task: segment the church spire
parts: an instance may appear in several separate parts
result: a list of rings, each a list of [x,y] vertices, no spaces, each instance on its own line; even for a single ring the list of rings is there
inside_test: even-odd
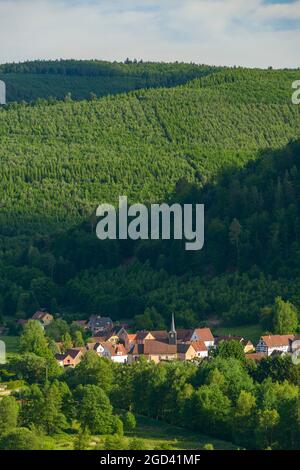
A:
[[[174,345],[178,344],[177,343],[177,333],[175,327],[175,323],[174,314],[172,314],[171,327],[169,334],[169,344]]]
[[[176,333],[175,324],[174,314],[172,314],[171,326],[171,330],[169,331]]]

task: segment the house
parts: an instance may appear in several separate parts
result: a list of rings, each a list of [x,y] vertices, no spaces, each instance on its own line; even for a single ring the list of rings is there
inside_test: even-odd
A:
[[[150,338],[159,341],[167,341],[169,337],[168,334],[169,333],[165,330],[156,330],[154,331],[150,331],[150,335],[154,338]]]
[[[146,331],[140,331],[142,332],[137,332],[136,336],[135,341],[137,344],[143,344],[148,340],[155,340],[155,338],[150,332]]]
[[[102,356],[102,354],[104,351],[104,349],[102,345],[102,342],[90,342],[86,344],[86,347],[87,351],[93,350],[94,351],[100,356]]]
[[[153,361],[157,363],[164,361],[174,360],[177,359],[177,345],[170,344],[167,342],[159,341],[149,339],[151,340],[146,340],[142,343],[138,343],[134,346],[132,351],[130,353],[129,362],[133,362],[137,360],[142,356],[146,357],[147,361]]]
[[[127,330],[123,327],[122,327],[117,330],[116,333],[119,339],[119,341],[123,343],[124,344],[128,343],[128,334]]]
[[[256,347],[256,352],[261,352],[265,353],[269,356],[275,351],[281,351],[286,353],[292,351],[292,345],[295,335],[267,335],[261,337]]]
[[[292,341],[291,339],[291,352],[293,353],[299,350],[300,350],[300,335],[295,335],[293,339]]]
[[[123,344],[118,344],[114,346],[113,353],[110,358],[113,362],[118,363],[123,363],[123,364],[128,362],[128,354]]]
[[[203,341],[206,347],[209,348],[214,347],[215,343],[215,341],[211,331],[210,328],[196,328],[195,330],[194,328],[190,341],[192,342]]]
[[[195,351],[195,350],[191,344],[189,343],[178,343],[177,346],[177,359],[183,361],[190,361],[194,359],[196,354]]]
[[[123,344],[114,344],[107,342],[103,343],[101,343],[103,350],[101,354],[102,357],[105,357],[116,363],[127,363],[128,359],[128,354]]]
[[[214,338],[210,329],[208,328],[197,328],[195,329],[177,329],[177,336],[178,342],[186,343],[193,342],[203,341],[204,342],[206,347],[208,348],[213,347],[215,343]]]
[[[87,343],[86,348],[88,350],[92,350],[96,352],[98,356],[110,359],[112,362],[119,363],[127,363],[128,358],[128,354],[123,344],[116,344],[106,341],[102,341],[94,343]]]
[[[255,350],[253,343],[249,340],[247,340],[240,336],[232,335],[223,335],[215,338],[215,344],[217,345],[221,343],[223,341],[236,341],[240,343],[243,347],[244,351],[245,354],[249,353]]]
[[[195,357],[200,358],[204,358],[208,357],[208,348],[205,343],[204,341],[195,341],[191,343],[191,345],[193,348],[195,352]]]
[[[54,319],[53,316],[44,310],[40,310],[36,312],[35,313],[32,317],[32,321],[33,320],[39,321],[42,326],[44,327],[49,325],[53,320]]]
[[[253,361],[258,362],[264,358],[267,357],[267,354],[262,352],[255,352],[253,353],[246,353],[245,355],[246,359],[255,360]]]
[[[177,329],[177,338],[178,342],[187,343],[191,342],[191,340],[194,330],[192,329]]]
[[[100,333],[95,336],[89,338],[89,343],[105,342],[108,336],[107,334],[100,334]]]
[[[176,329],[175,324],[174,315],[172,315],[171,328],[169,332],[163,330],[145,331],[139,332],[132,338],[129,356],[129,362],[136,361],[139,357],[144,356],[150,361],[157,363],[161,361],[180,360],[192,360],[195,358],[203,358],[208,357],[208,349],[214,346],[214,338],[209,328],[185,329]],[[128,343],[131,341],[127,338]]]
[[[103,317],[99,315],[92,315],[89,320],[88,325],[89,329],[92,331],[93,335],[97,335],[99,333],[105,333],[107,334],[111,332],[113,328],[113,323],[110,317]]]
[[[116,333],[112,333],[112,334],[107,335],[106,340],[106,342],[108,342],[112,344],[118,344],[120,340],[118,335]]]
[[[195,359],[202,359],[208,357],[208,349],[205,345],[204,342],[195,342],[191,343],[178,343],[177,346],[177,359],[183,361],[191,361]]]
[[[128,334],[126,339],[124,343],[125,347],[127,351],[130,351],[135,344],[136,344],[137,334]],[[121,341],[122,343],[122,340]]]
[[[120,343],[124,345],[126,350],[128,351],[132,349],[132,348],[136,342],[137,338],[137,333],[131,334],[128,333],[124,327],[122,327],[117,333],[117,335],[119,339],[119,343]]]
[[[244,353],[250,353],[256,350],[252,342],[249,340],[242,338],[241,341],[240,341],[244,348]]]
[[[82,356],[84,352],[84,348],[73,348],[68,350],[63,354],[56,354],[55,357],[61,367],[71,367],[73,368],[77,366],[80,362],[82,358]]]

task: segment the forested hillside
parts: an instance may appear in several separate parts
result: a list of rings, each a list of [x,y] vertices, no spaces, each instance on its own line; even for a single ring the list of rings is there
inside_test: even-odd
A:
[[[185,83],[192,79],[216,72],[219,68],[202,65],[178,63],[147,63],[127,60],[123,63],[98,61],[78,61],[72,60],[48,61],[37,61],[18,64],[10,64],[0,65],[0,79],[5,81],[7,85],[7,102],[20,101],[30,102],[40,99],[62,100],[70,93],[74,100],[86,99],[124,92],[137,89],[163,86],[170,87]]]
[[[176,87],[133,91],[126,94],[76,102],[67,97],[63,102],[39,101],[32,105],[12,104],[0,110],[1,243],[0,252],[0,305],[4,318],[27,317],[39,306],[74,317],[105,311],[115,319],[136,317],[136,324],[146,328],[159,328],[169,323],[170,313],[175,312],[178,325],[190,327],[213,316],[232,324],[255,323],[259,320],[261,308],[272,305],[276,296],[291,300],[300,308],[299,234],[300,222],[299,202],[300,190],[299,143],[288,144],[300,138],[300,107],[291,104],[291,83],[300,77],[297,71],[271,71],[232,69],[221,71]],[[174,201],[204,202],[206,206],[206,240],[204,250],[196,254],[186,253],[178,243],[99,243],[93,231],[95,223],[92,213],[100,202],[117,202],[118,195],[127,195],[131,201],[145,202]]]
[[[34,106],[12,105],[0,112],[0,148],[1,162],[0,175],[2,183],[0,191],[2,231],[7,224],[15,231],[15,224],[27,219],[30,223],[29,229],[33,229],[32,218],[40,226],[45,225],[48,232],[50,223],[57,225],[78,222],[88,215],[100,202],[116,202],[119,195],[126,194],[129,198],[141,202],[167,199],[174,189],[177,181],[182,178],[202,185],[221,170],[232,165],[241,166],[250,160],[256,158],[260,150],[268,148],[278,148],[300,135],[300,108],[291,104],[291,83],[297,76],[296,72],[250,71],[233,70],[226,73],[222,72],[219,79],[215,75],[202,81],[196,80],[187,85],[169,89],[143,90],[97,100],[76,102],[69,101],[52,104],[38,103]]]

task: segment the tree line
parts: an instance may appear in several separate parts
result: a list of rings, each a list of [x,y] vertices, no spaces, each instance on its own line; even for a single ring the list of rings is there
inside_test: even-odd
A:
[[[24,446],[25,434],[29,437],[29,447],[38,448],[41,444],[40,436],[53,436],[58,432],[63,432],[75,423],[80,426],[75,444],[78,449],[88,445],[90,435],[104,435],[111,436],[106,443],[107,448],[113,448],[126,430],[132,430],[135,426],[135,415],[156,419],[216,438],[228,439],[241,448],[254,449],[300,449],[300,412],[300,365],[294,365],[289,357],[265,358],[257,364],[251,360],[246,360],[240,343],[233,341],[220,344],[211,360],[197,363],[168,362],[156,364],[141,360],[131,366],[115,364],[99,357],[92,350],[85,354],[80,364],[74,369],[63,370],[57,365],[49,347],[49,339],[38,323],[32,321],[27,324],[21,337],[22,354],[7,365],[0,375],[10,383],[19,379],[18,390],[0,402],[0,448],[9,448],[13,446]],[[35,366],[42,360],[47,366],[47,375],[43,366]]]

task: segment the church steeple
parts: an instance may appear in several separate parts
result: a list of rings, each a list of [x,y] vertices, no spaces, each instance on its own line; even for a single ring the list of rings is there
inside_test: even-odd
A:
[[[178,344],[177,343],[177,333],[175,327],[175,323],[174,314],[172,314],[171,327],[169,334],[169,344],[174,345]]]

